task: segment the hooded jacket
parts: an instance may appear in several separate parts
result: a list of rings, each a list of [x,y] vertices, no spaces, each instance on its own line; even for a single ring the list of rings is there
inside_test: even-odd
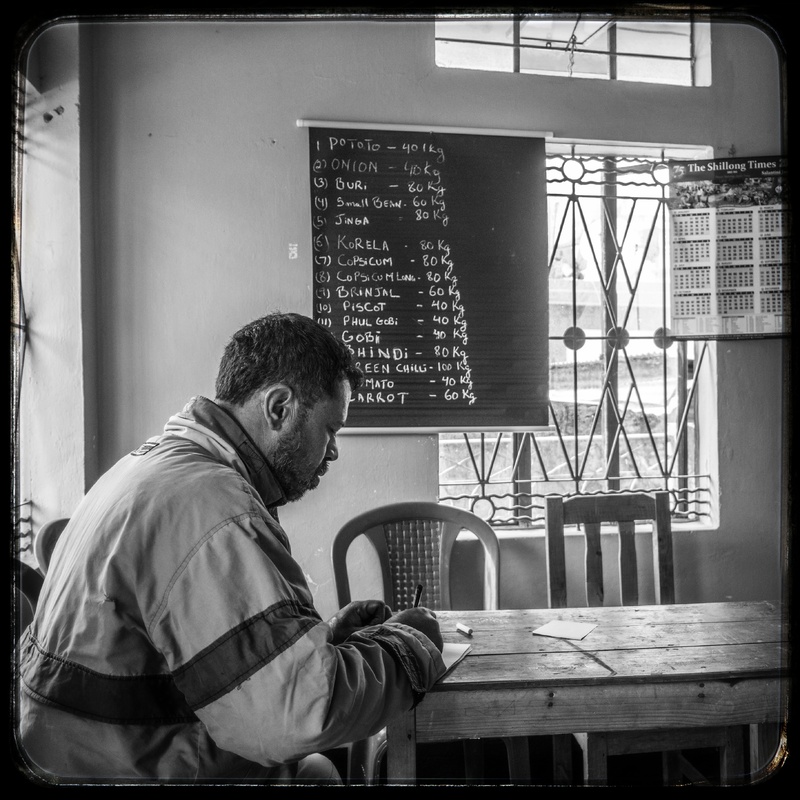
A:
[[[19,748],[34,771],[49,780],[92,781],[158,779],[292,779],[294,763],[305,756],[369,736],[384,727],[392,716],[413,706],[445,670],[440,653],[427,637],[409,626],[391,623],[364,628],[334,646],[331,628],[318,614],[301,567],[293,558],[275,509],[286,500],[261,452],[235,419],[210,400],[195,397],[163,430],[110,469],[85,496],[56,545],[34,619],[20,641]]]

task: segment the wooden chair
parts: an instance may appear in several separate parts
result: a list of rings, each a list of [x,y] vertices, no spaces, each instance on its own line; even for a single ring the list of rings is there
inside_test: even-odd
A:
[[[488,523],[468,511],[435,502],[402,502],[381,507],[362,513],[344,525],[335,536],[332,549],[333,570],[339,606],[343,607],[352,599],[346,560],[348,550],[355,539],[363,535],[371,542],[378,556],[384,600],[395,612],[412,606],[416,585],[421,582],[425,588],[422,605],[434,610],[451,608],[450,573],[450,557],[458,534],[463,530],[471,531],[482,543],[484,555],[484,608],[497,609],[499,605],[499,545],[496,535]],[[351,745],[348,756],[348,782],[372,784],[378,779],[380,764],[386,750],[386,733],[384,729],[379,734]],[[507,751],[511,781],[527,782],[531,779],[527,737],[504,738]],[[464,740],[466,777],[468,781],[480,781],[483,776],[483,753],[481,740]]]
[[[43,576],[46,574],[55,544],[69,521],[69,518],[60,518],[45,523],[39,530],[34,538],[33,547],[39,570]]]
[[[672,539],[668,491],[658,491],[653,493],[623,493],[567,497],[549,496],[545,498],[547,581],[550,607],[610,605],[606,600],[601,541],[601,523],[616,523],[618,535],[618,567],[621,605],[640,605],[640,601],[635,531],[635,521],[652,522],[653,583],[656,604],[675,603]],[[670,785],[685,783],[711,783],[688,760],[681,751],[713,747],[719,749],[721,782],[742,782],[744,750],[744,727],[693,729],[595,733],[577,733],[554,737],[554,783],[573,783],[573,738],[582,750],[584,782],[589,785],[606,784],[608,779],[608,756],[662,752],[663,783]],[[580,603],[571,597],[568,604],[564,531],[565,525],[581,525],[585,543],[585,595]]]

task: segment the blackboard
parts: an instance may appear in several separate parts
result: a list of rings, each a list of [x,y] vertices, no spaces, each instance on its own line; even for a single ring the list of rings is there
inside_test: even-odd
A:
[[[353,395],[347,425],[348,429],[513,430],[548,425],[548,280],[544,138],[431,131],[309,127],[310,179],[313,268],[313,317],[345,341],[366,375],[363,386]]]

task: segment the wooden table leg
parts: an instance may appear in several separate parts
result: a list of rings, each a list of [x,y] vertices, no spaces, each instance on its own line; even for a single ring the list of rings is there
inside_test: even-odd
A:
[[[750,724],[749,729],[749,767],[748,774],[751,782],[756,782],[768,776],[776,769],[780,767],[784,757],[783,751],[784,746],[781,742],[780,725],[776,722]]]
[[[573,734],[559,734],[552,737],[553,755],[553,785],[571,785],[575,783],[572,749]]]
[[[388,785],[397,784],[414,784],[416,780],[416,733],[415,728],[416,712],[412,710],[396,717],[387,725],[387,739],[388,743],[387,756],[387,781]]]
[[[607,733],[581,733],[576,735],[581,747],[583,755],[583,766],[584,784],[589,786],[608,785],[608,744]]]
[[[744,769],[744,738],[745,726],[730,726],[726,732],[726,744],[720,751],[720,783],[724,786],[739,785],[750,781]]]

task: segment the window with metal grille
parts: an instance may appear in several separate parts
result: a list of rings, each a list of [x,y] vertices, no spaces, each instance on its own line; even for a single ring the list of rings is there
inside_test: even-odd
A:
[[[657,19],[651,14],[625,18],[608,14],[577,14],[536,13],[528,14],[441,16],[435,23],[435,62],[440,67],[550,75],[579,78],[632,81],[687,86],[711,86],[710,47],[710,24],[707,18],[686,15],[686,20]]]
[[[698,386],[711,377],[706,341],[673,340],[669,333],[668,182],[667,160],[701,158],[708,154],[691,148],[624,147],[552,142],[547,147],[549,311],[549,371],[550,429],[544,430],[489,433],[439,434],[440,500],[472,510],[496,526],[536,526],[544,519],[544,495],[661,489],[671,492],[673,519],[707,522],[711,521],[711,476],[699,471]]]

